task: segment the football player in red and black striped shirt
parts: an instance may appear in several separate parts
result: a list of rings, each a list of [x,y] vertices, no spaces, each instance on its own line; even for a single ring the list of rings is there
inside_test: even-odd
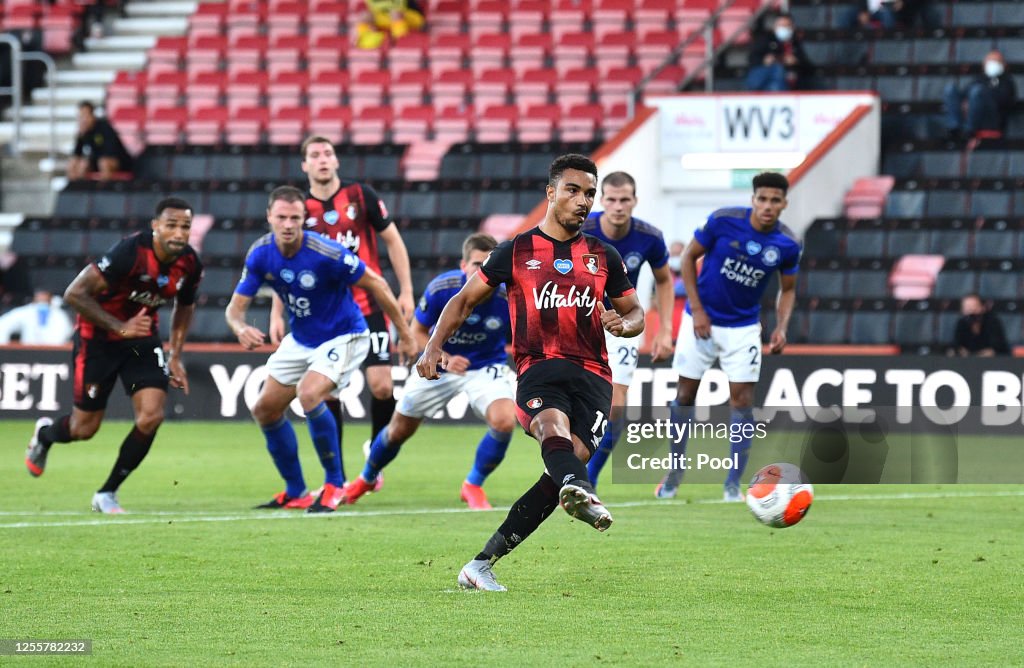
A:
[[[69,285],[63,299],[77,314],[73,351],[73,411],[54,422],[48,418],[39,418],[26,455],[26,464],[32,476],[42,476],[51,444],[91,439],[100,428],[108,400],[118,378],[131,398],[135,416],[135,426],[122,443],[117,460],[106,482],[93,497],[92,509],[105,513],[123,512],[115,496],[120,485],[144,459],[163,420],[168,385],[188,391],[188,378],[180,356],[194,312],[195,299],[203,268],[196,252],[187,244],[192,222],[192,206],[178,198],[166,198],[158,202],[150,233],[136,233],[115,244],[102,258],[86,267]],[[166,353],[158,334],[158,307],[171,300],[175,302],[171,321],[169,349]]]
[[[391,220],[385,203],[369,185],[342,179],[338,175],[339,161],[331,141],[325,137],[314,135],[304,140],[301,146],[302,168],[308,178],[307,215],[305,228],[341,243],[377,273],[381,273],[378,240],[383,243],[399,284],[398,304],[407,323],[414,313],[414,299],[408,253],[397,227]],[[389,324],[383,312],[372,296],[360,288],[352,287],[353,295],[362,312],[370,330],[371,347],[363,366],[371,394],[371,440],[390,422],[396,404],[393,394],[390,348],[391,342]],[[270,334],[272,343],[278,344],[285,334],[283,306],[275,297],[273,301]],[[335,398],[327,404],[336,419],[341,443],[343,427],[340,404]]]
[[[644,315],[619,253],[610,244],[579,232],[592,207],[597,190],[597,168],[589,158],[571,153],[557,158],[550,166],[545,219],[539,226],[497,246],[474,277],[447,303],[416,369],[425,378],[436,378],[448,362],[442,346],[478,303],[488,298],[501,283],[506,284],[513,334],[513,354],[519,375],[516,400],[519,422],[540,444],[546,471],[535,485],[514,503],[506,519],[481,552],[461,570],[458,580],[462,587],[498,591],[506,589],[495,580],[491,565],[530,535],[559,504],[573,516],[604,532],[612,522],[611,515],[595,495],[584,465],[600,442],[611,406],[612,383],[605,342],[605,330],[622,337],[635,337],[643,331]],[[605,310],[603,297],[608,296],[613,310]]]

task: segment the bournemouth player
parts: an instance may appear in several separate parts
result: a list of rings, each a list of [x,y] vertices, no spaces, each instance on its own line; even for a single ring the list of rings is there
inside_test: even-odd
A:
[[[334,512],[342,494],[340,445],[334,420],[323,400],[347,385],[352,373],[360,366],[370,345],[366,323],[350,291],[352,285],[368,290],[395,321],[401,340],[397,349],[404,355],[412,356],[417,349],[386,281],[341,245],[302,229],[306,214],[304,193],[290,186],[281,186],[270,194],[267,215],[272,231],[254,242],[246,256],[244,271],[225,313],[228,324],[242,345],[250,350],[264,343],[265,333],[246,323],[245,315],[254,295],[263,283],[268,283],[288,308],[291,331],[267,361],[268,377],[251,412],[265,434],[268,450],[286,483],[286,489],[260,508],[299,508],[307,506],[309,512]],[[296,395],[302,405],[312,439],[325,471],[325,484],[315,501],[307,493],[297,452],[297,437],[284,412]]]
[[[729,471],[724,486],[724,501],[743,501],[740,483],[751,445],[753,397],[761,366],[760,302],[773,272],[780,272],[780,288],[777,304],[776,327],[770,338],[771,353],[782,353],[786,343],[786,331],[795,301],[795,287],[801,248],[796,236],[778,220],[787,203],[788,180],[779,173],[762,173],[753,178],[752,207],[719,209],[710,215],[683,252],[681,270],[688,301],[677,339],[673,367],[678,375],[677,395],[672,408],[673,419],[681,423],[689,421],[703,374],[718,360],[730,383],[731,432],[741,436],[731,441],[732,454],[739,460],[739,468]],[[682,478],[682,469],[668,472],[656,491],[657,498],[674,498]],[[685,453],[686,438],[671,444],[672,452],[678,455]],[[703,255],[703,263],[698,279],[697,262]]]
[[[518,382],[516,401],[519,421],[540,444],[546,472],[513,506],[507,517],[476,558],[465,565],[457,579],[462,587],[496,591],[506,589],[496,581],[491,566],[525,539],[560,505],[571,515],[604,532],[612,522],[612,516],[594,494],[584,465],[602,438],[610,408],[612,388],[603,331],[626,337],[637,336],[644,328],[643,313],[618,252],[608,244],[579,232],[593,205],[597,190],[597,168],[585,155],[562,155],[551,164],[546,192],[548,207],[544,221],[537,227],[497,246],[477,273],[446,305],[416,369],[422,377],[435,380],[450,361],[442,346],[478,304],[487,299],[502,282],[507,288]],[[613,309],[604,308],[603,296],[609,296]]]
[[[398,455],[400,447],[414,434],[425,417],[433,415],[461,392],[465,392],[475,413],[487,422],[489,430],[478,444],[474,466],[462,485],[461,497],[471,509],[483,510],[491,508],[482,486],[485,479],[503,459],[514,430],[515,420],[514,390],[506,362],[506,331],[509,327],[508,301],[504,289],[499,289],[473,309],[465,321],[443,344],[443,349],[449,356],[445,374],[439,380],[429,381],[414,375],[406,382],[403,395],[389,424],[374,439],[363,473],[345,487],[346,502],[350,504],[373,488],[380,471]],[[416,310],[412,325],[413,335],[424,346],[445,305],[478,269],[498,243],[488,234],[472,234],[463,242],[461,269],[443,273],[430,282]]]
[[[306,229],[320,234],[345,246],[376,273],[381,274],[378,251],[379,241],[383,243],[399,284],[398,302],[403,318],[407,321],[412,317],[414,302],[408,253],[396,226],[389,218],[387,207],[370,186],[342,179],[338,175],[339,161],[331,141],[321,136],[310,136],[301,144],[302,168],[308,178]],[[390,338],[388,324],[379,304],[363,289],[354,287],[352,293],[370,329],[370,351],[363,366],[370,391],[371,440],[389,422],[395,406],[391,371]],[[283,306],[276,298],[273,303],[270,333],[271,342],[277,344],[284,336]],[[338,425],[340,441],[342,424],[340,404],[333,396],[327,404]]]
[[[39,418],[25,458],[29,472],[35,477],[43,474],[51,444],[88,440],[100,429],[110,393],[119,377],[132,402],[135,418],[133,429],[123,441],[112,472],[92,500],[92,509],[104,513],[122,513],[116,494],[122,483],[147,455],[163,418],[168,385],[188,391],[188,379],[180,355],[194,311],[194,303],[202,272],[200,260],[188,243],[192,220],[192,207],[182,199],[166,198],[157,203],[151,234],[137,233],[118,242],[102,258],[86,267],[72,282],[65,292],[64,301],[77,312],[73,352],[73,411],[54,422],[47,418]],[[164,351],[158,332],[157,308],[174,299],[168,352]]]
[[[635,181],[627,172],[610,173],[601,181],[601,201],[604,211],[592,213],[581,230],[604,241],[614,247],[623,259],[630,283],[635,286],[643,263],[647,262],[652,269],[655,281],[656,306],[660,315],[659,327],[652,344],[652,361],[668,359],[672,351],[672,315],[674,303],[673,278],[668,266],[668,252],[661,230],[631,215],[637,203]],[[613,389],[611,414],[602,440],[588,463],[588,472],[592,484],[596,487],[599,474],[615,446],[622,428],[621,422],[628,389],[638,362],[638,338],[625,338],[605,331],[606,344],[612,375]]]

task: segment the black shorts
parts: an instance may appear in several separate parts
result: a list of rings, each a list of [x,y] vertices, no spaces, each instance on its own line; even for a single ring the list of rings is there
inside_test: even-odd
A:
[[[603,436],[612,402],[612,383],[600,376],[585,370],[578,365],[563,359],[550,359],[531,365],[518,379],[516,401],[518,420],[528,434],[531,421],[540,412],[549,408],[555,408],[569,416],[570,431],[581,439],[591,452],[595,451]]]
[[[169,386],[169,380],[165,356],[160,339],[156,337],[115,341],[82,340],[76,332],[73,347],[73,402],[75,407],[90,412],[104,410],[119,375],[128,396],[143,388],[159,388],[166,392]]]
[[[363,368],[374,366],[391,366],[390,339],[390,332],[387,319],[383,313],[378,311],[364,316],[370,333],[370,348],[364,361]]]

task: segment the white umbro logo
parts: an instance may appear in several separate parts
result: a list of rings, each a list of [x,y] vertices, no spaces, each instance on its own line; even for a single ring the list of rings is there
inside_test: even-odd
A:
[[[539,269],[542,262],[536,259],[531,259],[525,263],[529,271],[530,270],[535,270]]]
[[[563,486],[576,478],[574,474],[569,474],[565,476],[564,476],[562,482]]]

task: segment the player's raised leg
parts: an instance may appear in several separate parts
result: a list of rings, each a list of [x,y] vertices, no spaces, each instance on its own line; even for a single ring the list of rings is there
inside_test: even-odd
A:
[[[134,427],[121,444],[117,459],[107,479],[94,496],[92,503],[93,510],[105,513],[118,513],[123,512],[117,500],[116,494],[120,486],[141,463],[149,452],[157,431],[163,420],[166,393],[163,389],[150,387],[139,390],[132,395],[133,408],[136,417]]]
[[[422,417],[409,417],[396,410],[387,426],[378,432],[373,441],[362,473],[346,485],[343,495],[343,503],[353,504],[366,493],[375,491],[375,484],[383,469],[397,457],[402,446],[416,431],[422,421]]]

